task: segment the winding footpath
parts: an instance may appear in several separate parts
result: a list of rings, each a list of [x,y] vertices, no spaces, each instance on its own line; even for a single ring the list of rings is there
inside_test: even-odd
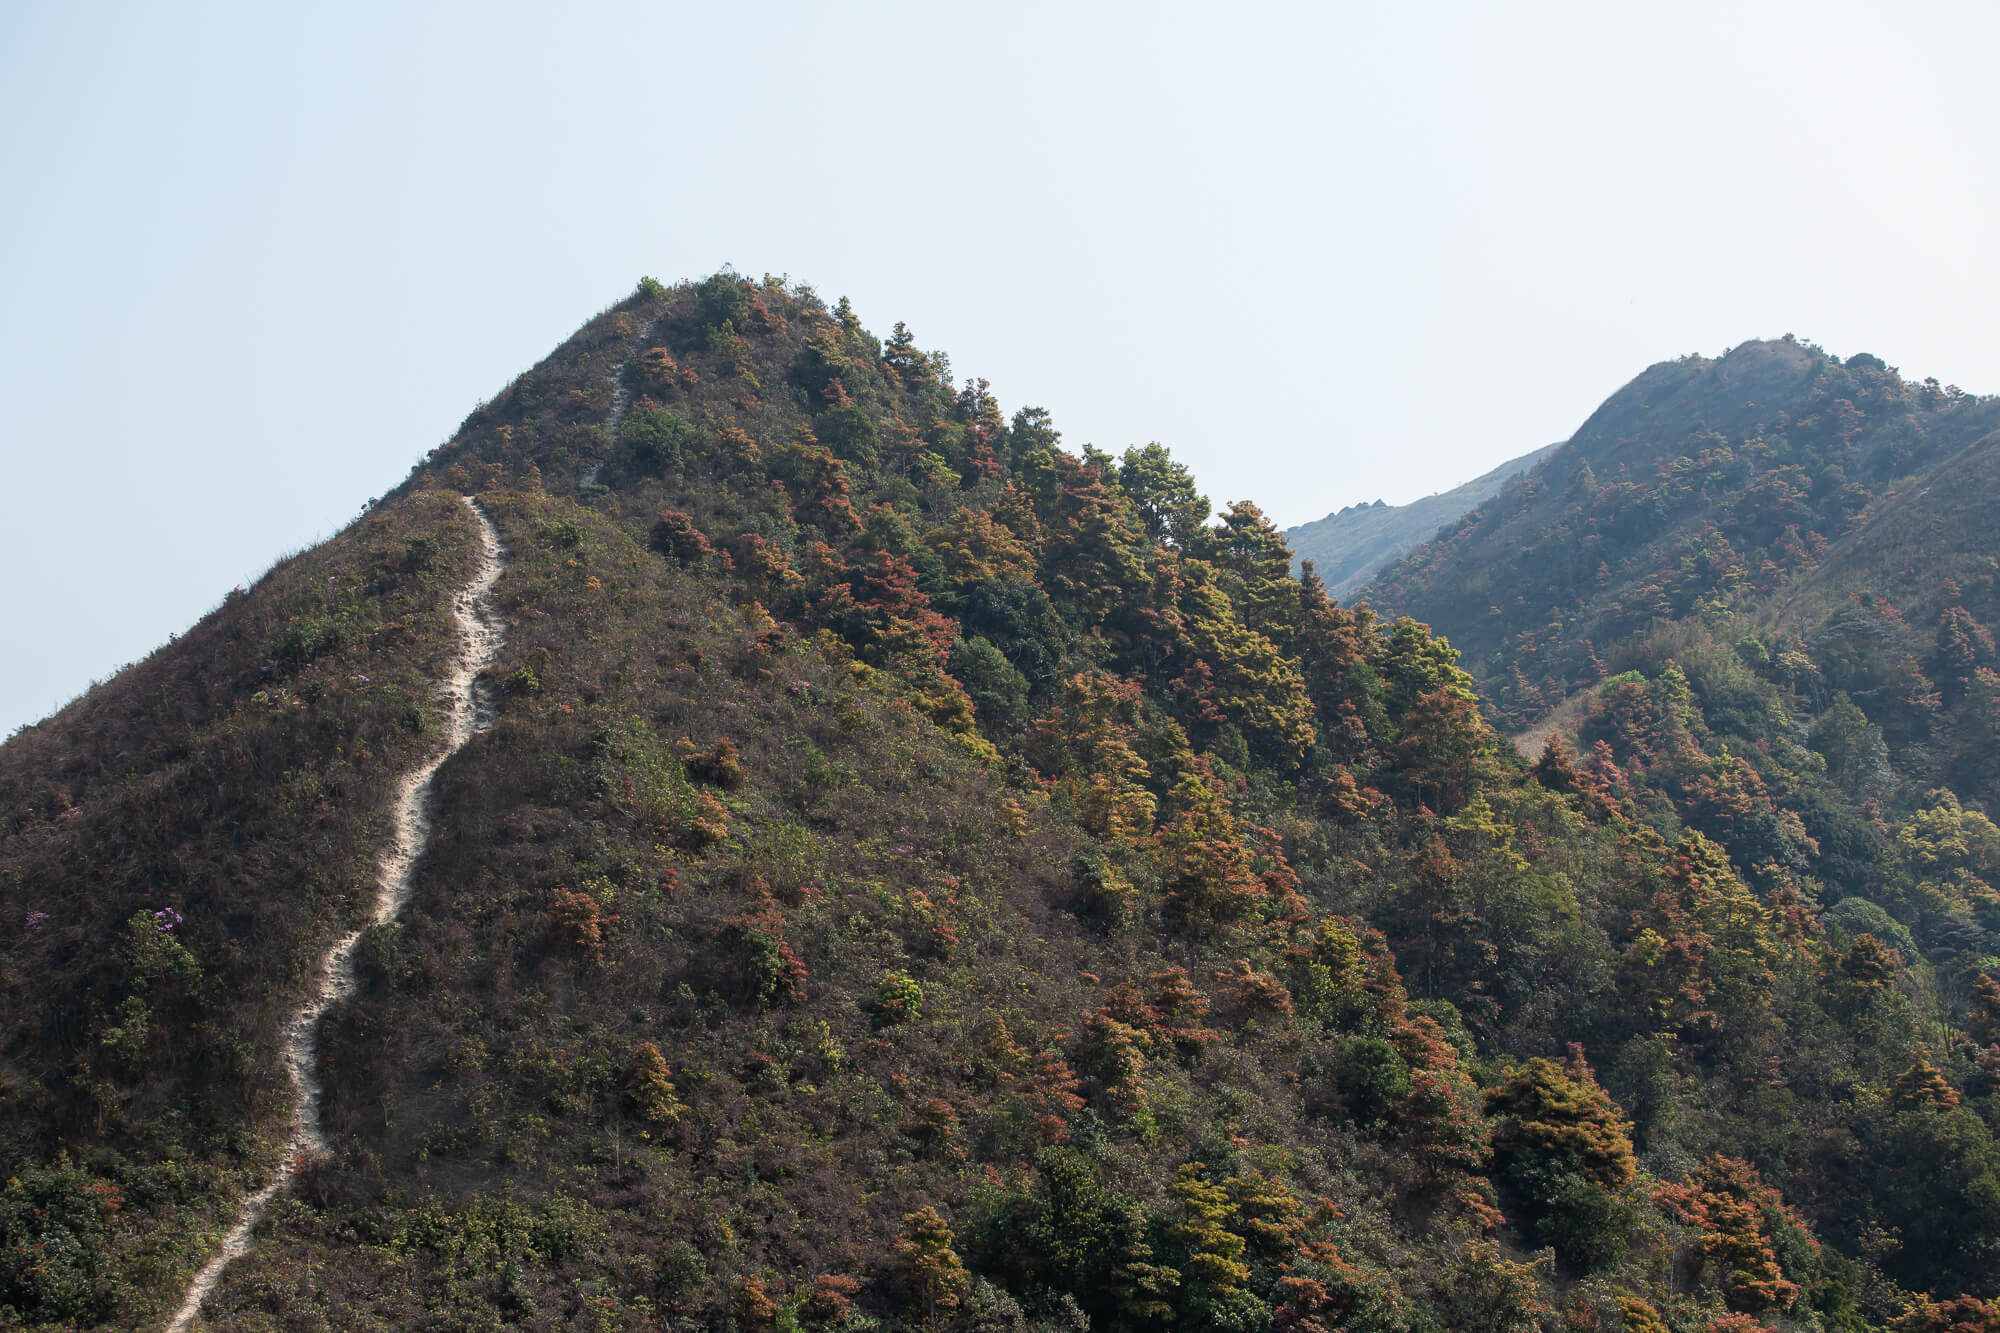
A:
[[[318,1025],[330,1006],[352,994],[356,983],[354,951],[366,931],[393,921],[409,898],[414,867],[428,844],[432,829],[430,808],[433,779],[439,768],[494,720],[492,700],[478,684],[479,674],[494,663],[503,643],[503,630],[491,608],[491,593],[503,567],[498,532],[478,502],[468,495],[463,499],[477,520],[482,544],[481,560],[473,579],[458,592],[453,607],[461,644],[458,661],[442,688],[451,712],[444,747],[402,779],[392,810],[392,834],[378,864],[375,899],[367,922],[337,940],[321,959],[312,996],[285,1027],[282,1057],[298,1097],[293,1128],[273,1177],[245,1201],[238,1219],[214,1257],[197,1274],[165,1333],[182,1333],[191,1326],[228,1265],[248,1250],[253,1228],[273,1198],[286,1187],[305,1163],[329,1150],[320,1121],[323,1088],[319,1077]]]
[[[603,429],[607,440],[607,449],[615,449],[618,438],[618,428],[630,406],[631,396],[625,381],[625,375],[633,359],[646,347],[659,321],[655,319],[642,327],[625,358],[611,374],[612,403]],[[600,473],[606,459],[600,458],[588,466],[579,476],[579,490],[597,486]]]

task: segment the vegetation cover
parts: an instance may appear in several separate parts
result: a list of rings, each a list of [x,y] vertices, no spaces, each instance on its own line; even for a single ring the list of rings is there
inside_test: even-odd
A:
[[[359,915],[388,788],[423,752],[428,692],[478,537],[455,493],[476,493],[505,542],[498,720],[437,772],[435,829],[403,916],[362,943],[359,991],[322,1028],[328,1158],[308,1164],[204,1310],[226,1328],[1654,1330],[1989,1328],[2000,1322],[2000,987],[1977,952],[1923,953],[1991,907],[2000,837],[1974,793],[1871,797],[1875,757],[1918,753],[1852,690],[1819,744],[1725,740],[1802,719],[1794,686],[1700,625],[1663,628],[1602,691],[1582,752],[1558,742],[1530,766],[1481,713],[1478,683],[1424,625],[1336,603],[1252,503],[1215,510],[1164,449],[1066,451],[1046,412],[1002,407],[899,325],[885,342],[801,284],[725,273],[672,288],[648,281],[490,403],[356,526],[229,600],[191,633],[1,749],[0,1318],[28,1328],[155,1326],[267,1166],[288,1109],[271,1057],[316,952]],[[1898,874],[1836,902],[1831,864]]]

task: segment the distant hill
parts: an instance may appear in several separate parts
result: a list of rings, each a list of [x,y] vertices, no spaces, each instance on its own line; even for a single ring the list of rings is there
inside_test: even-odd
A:
[[[1488,689],[1494,717],[1518,728],[1597,678],[1609,648],[1660,621],[1754,613],[1794,580],[1807,578],[1890,497],[1923,485],[1925,477],[2000,424],[2000,400],[1967,395],[1932,382],[1909,383],[1871,354],[1842,361],[1809,344],[1787,340],[1747,342],[1717,359],[1692,356],[1654,365],[1605,402],[1543,467],[1508,482],[1492,500],[1377,574],[1365,593],[1380,610],[1411,615],[1445,633]],[[1850,569],[1869,558],[1852,551],[1841,558]]]
[[[1440,528],[1466,514],[1500,490],[1507,480],[1527,470],[1561,446],[1558,442],[1513,459],[1460,486],[1396,507],[1380,501],[1350,506],[1319,519],[1287,529],[1286,535],[1299,560],[1311,560],[1331,595],[1347,601],[1379,569],[1436,534]]]

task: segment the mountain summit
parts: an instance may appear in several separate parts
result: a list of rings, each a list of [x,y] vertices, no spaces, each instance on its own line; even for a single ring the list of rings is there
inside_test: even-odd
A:
[[[2000,990],[1980,956],[2000,870],[2000,830],[1949,791],[1875,790],[1873,696],[1818,702],[1844,775],[1749,798],[1707,690],[1742,685],[1778,755],[1812,715],[1769,662],[1716,676],[1709,657],[1592,684],[1617,709],[1587,756],[1556,742],[1532,768],[1482,717],[1478,683],[1425,625],[1334,601],[1252,503],[1216,511],[1164,449],[1069,453],[1045,411],[1002,407],[899,324],[885,342],[805,286],[726,273],[670,287],[648,280],[493,399],[350,529],[276,568],[176,640],[0,749],[0,1317],[28,1328],[1154,1329],[1946,1328],[1998,1319]],[[1801,484],[1830,545],[1874,512],[1858,493],[1950,449],[1992,410],[1799,345],[1650,370],[1566,447],[1377,583],[1386,596],[1433,597],[1493,528],[1476,602],[1559,619],[1558,642],[1627,619],[1510,551],[1543,515],[1596,516],[1600,489],[1643,488],[1646,552]],[[1471,641],[1482,680],[1508,650],[1552,678],[1557,660],[1511,620]],[[1661,469],[1658,436],[1696,422],[1723,439]],[[1838,902],[1807,856],[1876,875]],[[1967,610],[1965,681],[1992,642]],[[1652,478],[1718,473],[1696,500]]]

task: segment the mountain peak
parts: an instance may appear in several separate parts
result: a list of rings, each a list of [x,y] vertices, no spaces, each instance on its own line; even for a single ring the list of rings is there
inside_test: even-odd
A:
[[[0,1314],[29,1328],[514,1326],[744,1330],[1532,1327],[1780,1317],[1800,1325],[1992,1314],[1991,1079],[1975,1053],[2000,1035],[2000,989],[1973,979],[1999,944],[2000,832],[1979,812],[2000,688],[1980,571],[1961,567],[1932,624],[1913,626],[1886,597],[1845,605],[1806,635],[1755,628],[1764,595],[1921,481],[1992,405],[1948,403],[1879,373],[1784,349],[1647,372],[1573,441],[1388,571],[1378,590],[1439,609],[1454,638],[1331,599],[1251,502],[1215,510],[1165,448],[1069,452],[1048,412],[1003,406],[899,324],[885,341],[802,285],[730,274],[636,290],[500,393],[355,525],[288,560],[163,649],[0,751],[0,1162]],[[1480,712],[1524,708],[1529,688],[1574,668],[1592,707],[1529,768]],[[1751,426],[1730,435],[1723,407],[1749,397]]]

